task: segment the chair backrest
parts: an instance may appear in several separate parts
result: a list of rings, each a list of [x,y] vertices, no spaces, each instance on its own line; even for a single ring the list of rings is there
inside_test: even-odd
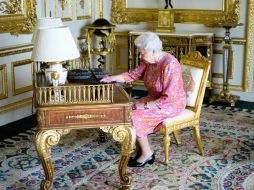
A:
[[[207,57],[202,56],[200,52],[196,51],[192,51],[194,52],[189,52],[188,54],[183,56],[180,61],[182,69],[182,72],[184,84],[184,89],[186,93],[187,97],[187,107],[193,111],[199,114],[201,110],[203,100],[206,87],[206,84],[211,64],[211,61],[206,58]]]

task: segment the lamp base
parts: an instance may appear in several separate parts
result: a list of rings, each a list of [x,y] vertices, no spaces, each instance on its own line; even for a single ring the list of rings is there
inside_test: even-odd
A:
[[[235,103],[240,100],[239,96],[231,95],[223,96],[219,94],[218,95],[214,95],[209,98],[209,103],[216,102],[223,102],[230,103],[231,106],[235,106]]]
[[[67,80],[67,76],[68,70],[62,67],[62,64],[56,63],[58,64],[50,64],[50,67],[49,68],[45,70],[45,74],[47,81],[49,84],[54,86],[53,81],[56,79],[52,78],[52,73],[56,73],[56,71],[59,75],[58,80],[57,78],[57,83],[59,83],[55,86],[62,85],[64,85],[65,84]]]
[[[49,101],[50,104],[54,104],[55,102],[55,104],[64,103],[65,101],[64,96],[63,95],[59,95],[58,94],[51,96],[51,97]]]

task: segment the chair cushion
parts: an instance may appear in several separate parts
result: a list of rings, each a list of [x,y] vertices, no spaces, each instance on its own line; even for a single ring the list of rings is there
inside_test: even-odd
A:
[[[190,120],[194,118],[195,114],[194,112],[188,109],[184,109],[186,110],[183,110],[180,114],[175,117],[171,118],[168,118],[163,121],[163,125],[173,125],[184,122],[187,120]]]
[[[182,71],[183,80],[184,84],[184,89],[186,93],[187,97],[187,106],[195,106],[196,101],[198,93],[202,78],[203,73],[203,69],[198,68],[185,65],[181,65]]]

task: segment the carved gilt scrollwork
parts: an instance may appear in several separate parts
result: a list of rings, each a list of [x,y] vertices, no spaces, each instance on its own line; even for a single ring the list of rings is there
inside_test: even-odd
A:
[[[39,127],[42,126],[46,125],[45,124],[44,120],[45,116],[44,112],[38,112],[37,115],[37,122]]]
[[[161,36],[161,41],[162,39],[163,44],[175,44],[173,45],[179,44],[184,45],[182,44],[187,44],[188,46],[189,40],[185,38],[170,38]]]
[[[128,16],[123,12],[125,12],[126,2],[121,0],[114,0],[112,3],[112,22],[117,23],[128,23],[129,21],[126,16]]]
[[[38,154],[41,157],[43,154],[43,158],[47,158],[52,156],[50,155],[51,151],[51,146],[58,144],[59,141],[61,137],[62,136],[69,133],[70,131],[70,129],[61,129],[57,130],[49,130],[43,131],[45,130],[39,131],[39,132],[36,137],[36,147]]]
[[[180,9],[174,8],[174,23],[195,23],[204,24],[210,26],[214,26],[219,23],[225,23],[225,22],[234,24],[239,21],[239,0],[222,0],[223,5],[221,10],[215,10],[217,11],[212,10],[188,9]],[[130,23],[145,22],[151,22],[158,21],[158,8],[128,8],[128,0],[112,0],[112,22],[120,24]]]
[[[240,1],[239,0],[235,0],[235,2],[229,6],[229,10],[227,14],[226,13],[221,21],[221,23],[225,23],[233,25],[236,25],[238,22],[240,18],[240,10],[239,5]]]
[[[67,2],[66,0],[58,0],[60,4],[62,11],[64,11],[65,10],[65,6]]]
[[[51,146],[58,144],[59,141],[61,137],[62,136],[69,133],[70,131],[70,129],[60,129],[58,130],[42,130],[37,133],[35,142],[38,155],[40,157],[41,161],[45,174],[45,181],[44,179],[41,183],[41,189],[44,190],[49,189],[52,185],[53,181],[54,173],[53,167],[51,159]]]
[[[0,11],[3,13],[5,13],[9,15],[12,14],[20,14],[22,13],[21,2],[20,0],[5,0],[1,2],[0,3]]]
[[[113,137],[113,139],[117,141],[122,143],[121,150],[121,154],[124,155],[129,155],[133,148],[135,144],[136,139],[136,135],[134,130],[132,127],[124,125],[119,125],[121,126],[106,126],[100,127],[101,130],[105,132],[111,133]]]
[[[17,35],[17,34],[26,33],[31,33],[35,24],[36,20],[35,0],[28,0],[24,1],[16,0],[5,0],[0,2],[0,33],[10,32],[11,33]]]

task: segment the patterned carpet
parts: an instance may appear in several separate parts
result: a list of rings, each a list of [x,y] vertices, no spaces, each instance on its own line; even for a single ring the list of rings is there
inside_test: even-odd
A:
[[[201,124],[201,134],[205,150],[205,156],[200,156],[193,140],[192,131],[188,129],[181,132],[182,145],[172,144],[170,148],[170,166],[163,165],[164,155],[162,141],[162,135],[158,133],[151,134],[149,138],[156,156],[155,163],[144,168],[128,168],[127,171],[132,174],[133,178],[131,189],[136,190],[146,189],[157,190],[171,190],[200,189],[227,190],[231,189],[244,190],[254,190],[254,111],[217,107],[219,106],[208,106],[204,105],[202,109]],[[107,143],[98,143],[96,130],[90,129],[88,130],[73,130],[70,134],[63,137],[58,145],[53,147],[52,152],[52,157],[55,173],[54,187],[51,189],[98,190],[106,190],[119,189],[120,183],[117,172],[117,167],[120,145],[109,136]],[[35,150],[33,143],[35,135],[35,130],[33,129],[0,143],[0,185],[1,189],[12,190],[35,190],[39,189],[40,181],[44,178],[44,174]]]

